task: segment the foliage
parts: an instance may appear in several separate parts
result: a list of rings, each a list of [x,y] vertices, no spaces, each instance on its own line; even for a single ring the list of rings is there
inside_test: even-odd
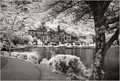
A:
[[[25,30],[37,28],[40,23],[40,22],[45,21],[51,22],[51,23],[47,25],[50,27],[52,26],[53,29],[56,29],[57,25],[61,25],[62,29],[65,29],[68,33],[77,35],[81,36],[86,36],[89,34],[85,35],[87,33],[85,32],[90,32],[90,34],[94,35],[95,31],[94,30],[94,25],[93,17],[90,10],[89,5],[88,5],[83,1],[76,0],[72,2],[72,0],[63,1],[55,0],[50,1],[48,0],[42,0],[38,2],[35,2],[31,0],[21,0],[17,1],[11,0],[12,1],[1,2],[1,18],[0,16],[1,22],[1,27],[4,31],[7,27],[7,29],[11,29],[12,25],[14,24],[15,27],[13,27],[14,29]],[[108,19],[117,15],[118,15],[118,4],[117,0],[114,0],[110,5],[105,15]],[[75,21],[77,25],[71,23],[74,21]],[[89,28],[89,31],[85,30]],[[71,5],[70,7],[68,6]],[[55,20],[50,20],[53,19]],[[73,32],[74,30],[74,34]],[[88,23],[85,23],[86,22]],[[70,30],[71,29],[73,30]]]
[[[48,66],[48,60],[45,58],[43,58],[41,62],[41,64],[47,64]]]
[[[16,31],[18,32],[14,32],[13,35],[14,39],[12,41],[15,45],[18,44],[26,44],[30,42],[31,41],[32,43],[33,40],[31,36],[26,34],[25,33],[21,31]]]
[[[79,5],[76,5],[75,7],[69,8],[70,9],[64,12],[65,13],[60,13],[60,16],[56,11],[56,9],[62,8],[59,6],[65,6],[61,4],[62,3],[68,5],[70,1],[60,2],[61,3],[55,7],[54,6],[54,1],[43,0],[39,2],[34,2],[30,0],[29,2],[28,0],[24,1],[25,0],[15,1],[14,0],[9,2],[8,1],[4,2],[4,1],[0,3],[3,5],[3,6],[1,6],[2,10],[1,11],[1,18],[0,16],[1,22],[2,30],[8,30],[13,29],[23,31],[28,31],[26,30],[37,28],[40,24],[40,22],[47,21],[48,21],[47,23],[51,22],[51,23],[47,25],[47,26],[51,28],[52,25],[52,28],[56,29],[57,25],[60,25],[61,27],[61,29],[63,29],[69,33],[69,34],[78,36],[78,37],[82,35],[84,35],[84,33],[80,32],[82,28],[83,30],[82,31],[86,32],[87,26],[86,28],[86,24],[84,24],[84,21],[82,21],[77,24],[78,25],[72,24],[72,20],[73,22],[75,18],[74,17],[77,12],[73,13],[75,12],[73,11],[77,11],[76,9]],[[89,29],[91,29],[90,33],[94,35],[94,32],[92,33],[91,31],[94,31],[93,26],[93,24],[92,24],[91,24],[91,28]],[[85,4],[84,2],[79,2],[79,4],[81,4],[81,5],[83,8]],[[54,15],[52,14],[57,14],[59,15],[56,15],[56,19],[53,20],[55,21],[52,21]],[[69,14],[72,12],[73,12],[72,14],[73,15],[66,15],[67,13]],[[51,4],[52,2],[52,5],[49,6],[49,4]],[[77,0],[74,2],[77,3]],[[64,3],[67,2],[68,2],[68,4]],[[56,26],[53,24],[56,23]],[[82,23],[81,26],[79,23]],[[91,23],[91,21],[90,22],[87,24]],[[83,7],[82,4],[83,4],[84,4]],[[83,29],[84,27],[86,29]],[[4,6],[5,4],[5,7],[3,7]],[[55,2],[57,2],[56,0]],[[61,10],[63,9],[59,9]],[[66,7],[67,9],[67,6]],[[49,9],[50,8],[52,9]],[[26,10],[28,11],[25,11]],[[49,11],[46,11],[47,10]],[[93,21],[92,22],[93,23]]]
[[[26,44],[33,41],[33,38],[29,35],[25,34],[25,32],[23,31],[5,31],[3,32],[2,30],[1,34],[2,32],[3,36],[1,40],[8,42],[10,42],[12,44],[13,42],[14,45],[21,44]]]
[[[39,58],[37,53],[35,52],[12,52],[11,55],[11,57],[16,58],[22,59],[30,62],[37,63],[38,63]]]
[[[24,0],[26,1],[22,0],[14,0],[10,1],[1,1],[0,5],[1,3],[0,9],[1,7],[0,12],[0,16],[1,14],[0,19],[1,24],[0,25],[3,27],[0,29],[4,30],[8,29],[15,30],[19,30],[26,31],[26,29],[28,29],[30,27],[35,27],[34,25],[36,21],[32,18],[32,14],[34,16],[35,11],[36,13],[35,5],[37,5],[37,3],[33,4],[32,4],[30,0]]]
[[[9,53],[5,51],[1,51],[0,56],[9,57],[10,57],[10,54]]]
[[[81,62],[79,57],[72,55],[57,55],[53,57],[48,61],[49,65],[52,65],[54,67],[53,72],[58,72],[56,73],[60,72],[68,74],[75,74],[76,76],[79,72],[84,76],[82,77],[89,78],[90,77],[92,70],[86,68],[82,62]]]

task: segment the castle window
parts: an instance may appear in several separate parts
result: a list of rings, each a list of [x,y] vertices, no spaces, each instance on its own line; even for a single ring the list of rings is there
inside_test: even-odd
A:
[[[65,41],[67,39],[66,35],[65,37]]]

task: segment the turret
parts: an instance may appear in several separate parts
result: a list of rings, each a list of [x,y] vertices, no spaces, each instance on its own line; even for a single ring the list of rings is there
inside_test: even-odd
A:
[[[58,34],[60,34],[60,26],[58,26]]]

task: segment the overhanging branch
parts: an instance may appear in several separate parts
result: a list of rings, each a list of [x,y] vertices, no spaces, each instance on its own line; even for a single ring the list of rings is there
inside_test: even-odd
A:
[[[109,18],[111,19],[106,19],[106,16],[105,19],[103,22],[105,21],[104,26],[105,24],[106,29],[110,28],[109,25],[110,24],[112,24],[119,21],[119,14],[117,17]],[[116,26],[116,28],[117,28],[117,27]]]
[[[102,9],[101,7],[102,11],[101,14],[104,14],[106,11],[109,5],[112,1],[113,0],[108,0],[110,1],[104,1],[105,2],[102,1],[100,2],[103,2]]]
[[[119,31],[119,27],[114,34],[106,44],[105,46],[104,53],[105,54],[110,47],[114,41],[118,39]]]
[[[112,24],[118,21],[119,21],[119,14],[117,17],[113,17],[113,18],[107,20],[108,25],[109,24]]]
[[[80,20],[80,18],[81,20],[83,16],[91,11],[91,9],[84,11],[80,16],[76,17],[76,19],[72,22],[76,22]]]

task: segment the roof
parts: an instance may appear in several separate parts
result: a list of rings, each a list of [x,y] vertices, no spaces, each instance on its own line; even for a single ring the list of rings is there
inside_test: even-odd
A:
[[[30,31],[38,31],[36,30],[27,30]]]
[[[51,30],[47,32],[53,34],[58,33],[58,32],[52,29],[49,29]]]

